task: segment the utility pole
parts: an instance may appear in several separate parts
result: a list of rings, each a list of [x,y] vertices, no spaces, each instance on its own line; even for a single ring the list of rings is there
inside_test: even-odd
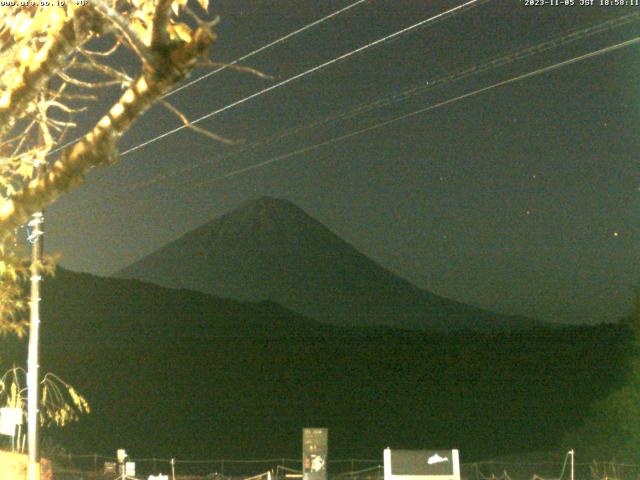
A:
[[[574,449],[571,449],[569,453],[571,456],[571,471],[570,480],[575,480],[575,460],[574,462],[575,453]]]
[[[40,385],[39,364],[40,294],[40,283],[42,279],[41,270],[44,228],[44,210],[33,214],[31,220],[28,224],[30,231],[28,240],[32,245],[30,273],[30,324],[28,350],[27,377],[27,423],[28,457],[27,480],[40,480],[39,422],[39,391]],[[42,158],[37,156],[34,160],[35,178],[46,172],[46,156]],[[43,124],[39,125],[38,142],[41,147],[45,144],[45,130]],[[50,86],[50,81],[46,87],[47,91]],[[47,119],[40,119],[41,123]]]
[[[44,211],[33,213],[32,220],[27,224],[30,228],[28,239],[32,246],[30,272],[30,322],[27,373],[27,426],[28,448],[28,462],[27,475],[28,480],[40,480],[39,424],[39,390],[40,386],[39,367],[40,291],[42,254],[43,250],[44,220]],[[36,179],[45,170],[46,164],[40,158],[36,157],[34,166]],[[43,127],[40,126],[38,138],[40,145],[44,143],[45,137]]]
[[[40,292],[41,270],[43,225],[44,217],[42,212],[38,212],[33,215],[32,219],[28,224],[32,231],[28,238],[32,245],[32,253],[30,271],[30,324],[28,354],[27,387],[27,416],[28,438],[28,480],[40,480],[39,449],[39,421],[38,417],[39,389],[39,360]]]

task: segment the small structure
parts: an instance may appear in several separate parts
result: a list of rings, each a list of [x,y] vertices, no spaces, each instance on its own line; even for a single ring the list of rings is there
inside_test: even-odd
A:
[[[460,475],[459,454],[458,450],[400,450],[388,448],[384,450],[384,480],[460,480]]]

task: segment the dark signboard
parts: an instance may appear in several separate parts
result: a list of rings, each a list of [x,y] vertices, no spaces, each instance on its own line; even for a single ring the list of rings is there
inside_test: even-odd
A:
[[[326,466],[328,450],[328,430],[325,428],[303,428],[303,480],[326,480]]]

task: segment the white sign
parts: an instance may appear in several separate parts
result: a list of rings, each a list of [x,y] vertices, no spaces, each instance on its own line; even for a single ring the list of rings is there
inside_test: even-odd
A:
[[[135,476],[135,462],[126,462],[125,465],[125,475],[128,476]]]
[[[11,436],[15,436],[15,429],[17,425],[22,424],[23,413],[20,408],[12,408],[6,407],[4,408],[0,408],[0,434]]]
[[[384,450],[384,480],[460,480],[459,452],[455,449],[451,450],[392,450],[388,448]]]

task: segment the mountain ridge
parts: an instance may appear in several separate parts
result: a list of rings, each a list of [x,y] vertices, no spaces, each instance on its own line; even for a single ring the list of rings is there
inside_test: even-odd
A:
[[[383,325],[414,329],[456,330],[461,329],[524,329],[544,323],[521,316],[497,314],[422,290],[360,252],[290,201],[271,197],[259,197],[194,229],[114,274],[117,278],[136,278],[172,288],[186,288],[223,297],[252,301],[270,299],[297,313],[327,323],[346,326]]]

